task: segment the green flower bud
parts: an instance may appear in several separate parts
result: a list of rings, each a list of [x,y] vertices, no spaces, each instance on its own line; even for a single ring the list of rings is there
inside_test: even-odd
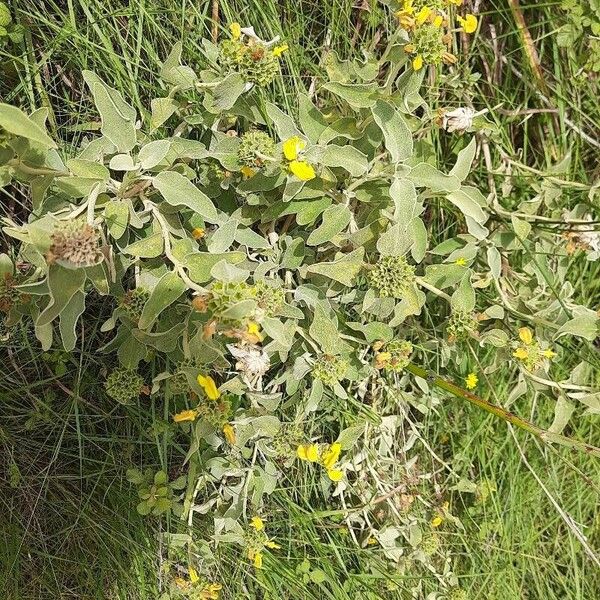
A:
[[[225,282],[217,281],[211,287],[209,296],[207,299],[207,308],[210,313],[224,322],[229,322],[230,319],[223,320],[223,315],[229,308],[242,301],[256,298],[256,288],[244,282]]]
[[[452,313],[446,329],[448,340],[451,344],[457,341],[463,341],[473,336],[477,335],[478,327],[478,322],[472,313],[468,313],[461,311],[457,311]]]
[[[315,379],[319,379],[326,385],[332,387],[343,379],[348,367],[348,362],[333,355],[323,354],[315,362],[312,369],[312,375]]]
[[[285,302],[285,292],[280,288],[271,287],[263,281],[261,280],[254,285],[258,307],[268,316],[272,316],[278,312]]]
[[[144,307],[150,295],[148,291],[142,288],[136,288],[132,290],[128,290],[121,300],[121,305],[130,317],[137,322],[141,316]]]
[[[440,548],[442,544],[441,537],[437,534],[433,533],[423,537],[422,542],[421,540],[420,548],[426,556],[431,556],[437,553]]]
[[[222,65],[227,69],[238,72],[246,82],[264,86],[270,84],[279,72],[279,62],[272,49],[257,40],[250,40],[247,44],[238,39],[225,39],[219,45],[219,59]]]
[[[0,3],[0,27],[5,28],[12,23],[12,17],[9,9],[7,5],[1,2]]]
[[[220,431],[223,427],[230,419],[232,410],[230,401],[225,398],[220,398],[219,400],[213,401],[204,401],[197,407],[198,417],[205,420],[213,426],[216,430]]]
[[[120,367],[112,371],[105,381],[105,389],[108,396],[122,404],[129,404],[134,400],[138,398],[144,384],[144,380],[135,370],[124,367]]]
[[[369,273],[368,278],[370,286],[375,289],[380,297],[385,297],[402,298],[413,286],[415,279],[415,268],[407,262],[406,258],[402,256],[385,256],[380,259]]]
[[[453,588],[448,595],[448,600],[468,600],[468,595],[466,591],[460,588]]]
[[[377,366],[387,371],[400,372],[409,364],[411,355],[413,351],[413,346],[411,342],[406,340],[393,340],[384,346],[382,350],[376,355]]]
[[[275,153],[275,141],[265,132],[258,130],[252,130],[243,134],[240,139],[240,144],[238,150],[238,159],[244,165],[254,168],[260,168],[264,162],[264,157],[274,157]]]

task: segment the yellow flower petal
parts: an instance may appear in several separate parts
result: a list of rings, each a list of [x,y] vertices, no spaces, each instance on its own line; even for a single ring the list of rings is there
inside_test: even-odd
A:
[[[531,330],[527,327],[523,327],[518,330],[519,336],[519,337],[523,343],[524,342],[527,346],[531,344],[533,340],[533,334]]]
[[[253,321],[250,321],[247,326],[247,333],[252,336],[257,337],[258,341],[262,341],[263,340],[263,336],[260,330],[260,328],[259,324]]]
[[[176,422],[194,421],[197,416],[197,412],[194,410],[186,410],[181,412],[174,415],[172,419]]]
[[[223,426],[223,432],[225,437],[227,441],[230,445],[234,445],[236,441],[236,435],[234,427],[231,424],[227,423]]]
[[[341,452],[341,443],[335,442],[328,447],[322,454],[322,462],[323,466],[327,469],[332,469],[335,464],[338,460],[340,456]]]
[[[461,257],[455,260],[455,264],[459,266],[465,266],[467,263],[466,259],[463,257]]]
[[[477,17],[471,14],[466,14],[464,18],[458,16],[458,20],[466,34],[474,33],[477,29],[478,21]]]
[[[297,455],[300,459],[312,462],[316,462],[319,456],[318,451],[318,446],[315,444],[304,444],[297,447]]]
[[[298,136],[294,136],[290,138],[283,142],[282,149],[284,155],[287,160],[292,161],[297,159],[299,152],[303,150],[306,146],[306,142]]]
[[[199,580],[199,576],[197,572],[193,567],[189,567],[188,574],[189,574],[190,582],[195,583]]]
[[[281,547],[280,545],[271,540],[268,541],[264,543],[265,546],[271,549],[280,549]]]
[[[412,64],[413,68],[414,71],[418,71],[422,68],[424,63],[421,55],[417,55],[413,60]]]
[[[441,15],[437,15],[434,20],[433,23],[434,26],[439,28],[440,27],[442,26],[443,22],[443,18]]]
[[[328,476],[331,481],[336,482],[340,481],[343,478],[344,472],[338,469],[330,469],[326,472]]]
[[[289,168],[292,173],[299,179],[305,181],[313,180],[316,176],[314,169],[309,163],[305,161],[300,161],[294,160],[289,163]]]
[[[208,375],[206,376],[199,374],[197,378],[197,382],[203,389],[208,398],[212,400],[217,400],[221,395],[212,377]]]
[[[264,521],[258,516],[253,516],[251,520],[251,526],[258,531],[260,531],[264,530]]]
[[[202,239],[203,238],[205,234],[205,230],[203,228],[197,227],[199,228],[194,228],[192,231],[192,237],[196,240]]]
[[[280,57],[283,53],[289,49],[289,48],[288,44],[281,44],[283,45],[276,46],[273,50],[273,56],[278,57]]]
[[[472,390],[473,389],[477,386],[478,382],[478,378],[476,374],[474,373],[469,373],[465,380],[465,385],[468,390]]]
[[[263,564],[263,556],[261,552],[256,552],[254,556],[254,564],[255,568],[260,569],[262,568]]]
[[[518,347],[513,353],[513,356],[521,360],[524,360],[528,358],[529,354],[527,349],[522,347]]]
[[[551,359],[556,356],[556,353],[550,349],[547,349],[542,352],[542,353],[545,358]]]
[[[442,523],[443,521],[443,519],[440,515],[436,516],[431,520],[431,526],[435,528],[439,527]]]
[[[243,166],[240,170],[242,174],[245,178],[249,178],[253,177],[256,173],[256,171],[250,167],[248,166]]]
[[[422,25],[428,18],[431,14],[432,13],[432,9],[426,6],[424,6],[417,14],[415,19],[418,25]]]
[[[241,27],[239,23],[235,22],[234,22],[230,24],[229,28],[233,39],[239,39],[241,35]]]

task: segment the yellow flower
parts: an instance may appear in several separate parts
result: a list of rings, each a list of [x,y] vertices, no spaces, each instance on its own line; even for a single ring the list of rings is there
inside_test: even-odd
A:
[[[255,568],[260,569],[262,568],[263,564],[263,556],[262,552],[258,551],[251,551],[252,552],[252,556],[250,556],[250,551],[249,553],[249,558],[254,561],[253,562]]]
[[[443,519],[441,516],[437,515],[431,521],[431,525],[433,528],[437,528],[438,527],[442,524],[443,520]]]
[[[242,174],[245,178],[249,178],[253,177],[256,173],[256,171],[250,167],[248,166],[243,166],[240,170]]]
[[[336,469],[328,469],[327,474],[330,480],[334,482],[338,482],[342,479],[344,474],[342,470]]]
[[[230,24],[229,28],[233,39],[239,39],[241,35],[241,27],[239,23],[235,22],[234,22]]]
[[[289,168],[292,173],[299,179],[303,181],[308,181],[314,179],[316,176],[314,169],[308,162],[302,161],[292,160],[289,164]]]
[[[217,400],[221,395],[212,377],[208,375],[206,376],[199,374],[197,378],[197,382],[203,389],[208,398],[212,400]]]
[[[306,460],[312,462],[317,462],[319,457],[318,446],[315,444],[304,444],[297,447],[297,456],[302,460]]]
[[[258,531],[260,531],[264,530],[264,521],[258,516],[254,516],[251,520],[251,527],[252,527]]]
[[[197,418],[197,412],[194,410],[186,410],[181,412],[174,415],[173,420],[178,423],[178,422],[193,421]]]
[[[433,23],[434,26],[439,28],[440,27],[442,26],[443,22],[443,18],[441,15],[437,15],[434,20]]]
[[[247,333],[251,336],[256,337],[257,341],[261,341],[263,340],[263,336],[261,332],[260,333],[260,328],[259,324],[253,321],[250,321],[247,326]]]
[[[341,444],[337,442],[332,444],[323,452],[322,457],[322,463],[325,468],[329,470],[332,469],[335,464],[338,460],[341,452]]]
[[[469,373],[465,380],[465,385],[468,390],[472,390],[473,389],[477,386],[478,382],[478,378],[476,374],[474,373]]]
[[[222,588],[222,585],[218,583],[211,583],[201,591],[200,596],[203,600],[218,600],[219,596],[219,592]]]
[[[370,537],[369,537],[367,541],[367,545],[374,545],[378,544],[378,542],[376,538],[372,536]]]
[[[269,548],[272,549],[280,549],[281,547],[280,545],[271,540],[267,540],[264,545]]]
[[[473,33],[477,30],[478,22],[477,17],[471,14],[466,14],[464,19],[459,16],[457,18],[463,29],[465,33],[469,34]]]
[[[192,237],[196,240],[202,239],[203,238],[205,234],[205,230],[203,228],[197,227],[199,228],[194,228],[192,232]]]
[[[418,71],[422,68],[424,63],[423,58],[421,55],[417,55],[413,60],[412,64],[414,71]]]
[[[431,14],[432,13],[432,9],[427,6],[425,6],[417,13],[416,17],[416,21],[418,25],[422,25],[428,18]]]
[[[234,427],[231,424],[227,423],[222,428],[225,437],[227,441],[230,445],[234,445],[236,441],[236,435]]]
[[[288,44],[281,44],[283,45],[276,46],[273,50],[273,56],[278,57],[280,57],[283,53],[289,49],[289,48]]]
[[[527,345],[528,345],[532,344],[533,340],[533,334],[531,330],[527,327],[523,327],[518,330],[520,340]]]
[[[449,0],[450,3],[455,5],[458,6],[462,5],[463,1],[464,0]]]
[[[190,582],[195,583],[199,580],[199,576],[197,572],[193,567],[189,567],[188,574],[189,574]]]
[[[528,358],[529,354],[527,349],[522,347],[519,347],[514,351],[513,356],[521,360],[525,360]]]
[[[306,146],[306,142],[298,136],[294,136],[283,142],[282,149],[284,155],[287,160],[292,161],[297,159],[298,153],[302,151]]]
[[[545,358],[551,359],[556,356],[556,353],[550,349],[547,349],[542,352],[542,353]]]
[[[455,264],[459,266],[465,266],[467,263],[466,259],[463,257],[459,257],[461,258],[456,259]]]

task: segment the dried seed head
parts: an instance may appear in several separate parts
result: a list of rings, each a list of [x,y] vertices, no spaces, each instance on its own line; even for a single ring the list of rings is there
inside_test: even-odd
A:
[[[51,237],[52,243],[46,257],[49,264],[56,262],[68,264],[65,266],[85,267],[97,264],[102,260],[103,256],[99,247],[100,239],[97,230],[85,222],[78,220],[62,222],[58,225]]]

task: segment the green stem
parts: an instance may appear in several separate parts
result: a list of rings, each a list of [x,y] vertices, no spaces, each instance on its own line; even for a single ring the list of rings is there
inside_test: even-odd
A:
[[[586,453],[600,458],[600,448],[591,445],[544,429],[499,406],[495,405],[464,389],[450,382],[423,368],[410,363],[405,369],[412,374],[427,380],[431,384],[471,403],[480,408],[533,435],[545,443],[557,443]]]

